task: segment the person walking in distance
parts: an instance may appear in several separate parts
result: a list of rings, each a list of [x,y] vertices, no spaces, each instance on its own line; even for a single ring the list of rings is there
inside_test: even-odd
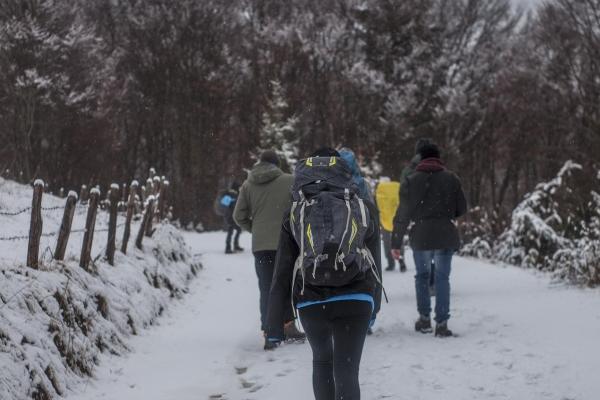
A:
[[[297,308],[313,354],[313,392],[316,400],[360,400],[359,367],[368,327],[379,311],[381,298],[381,278],[379,224],[376,207],[358,195],[360,188],[353,182],[351,169],[334,149],[322,149],[309,158],[300,162],[296,169],[293,190],[294,201],[281,229],[279,246],[269,305],[268,336],[274,349],[284,336],[283,324],[285,313],[282,304],[293,302]]]
[[[394,271],[396,262],[391,251],[391,242],[393,227],[393,220],[400,201],[399,196],[400,186],[399,182],[392,181],[387,177],[381,177],[377,185],[375,192],[375,198],[380,218],[381,234],[384,246],[384,251],[387,261],[387,266],[386,271]],[[400,272],[406,272],[406,265],[402,257],[398,261],[400,268]]]
[[[215,209],[217,214],[223,217],[226,231],[227,231],[225,253],[228,254],[232,254],[235,252],[241,252],[244,250],[239,243],[241,232],[241,228],[236,223],[233,218],[233,214],[236,205],[240,184],[234,180],[226,191],[220,193],[216,200]],[[233,247],[232,244],[232,238],[233,240]]]
[[[421,160],[420,149],[424,146],[432,143],[431,139],[427,138],[419,138],[415,145],[415,154],[407,166],[403,169],[401,173],[400,182],[403,183],[406,179],[409,176],[415,172],[417,167]],[[429,290],[430,296],[435,296],[435,262],[436,261],[432,260],[430,268],[430,273]]]
[[[289,174],[283,173],[279,166],[279,158],[276,152],[268,150],[262,153],[258,163],[251,169],[248,179],[242,184],[233,216],[237,224],[244,229],[252,233],[252,249],[255,260],[255,267],[259,285],[260,295],[260,307],[261,327],[262,331],[266,332],[266,320],[269,297],[279,239],[279,233],[285,211],[290,207],[291,202],[290,189],[294,178]],[[282,306],[285,323],[285,340],[302,340],[306,336],[295,326],[293,311],[289,302],[285,302]]]
[[[447,170],[440,157],[440,151],[437,145],[429,143],[419,148],[421,159],[414,173],[409,175],[402,184],[400,194],[400,204],[394,220],[394,229],[392,237],[392,252],[395,258],[400,258],[403,238],[410,223],[415,222],[409,234],[416,268],[415,285],[419,317],[415,324],[415,330],[424,333],[433,332],[430,318],[431,310],[431,299],[428,292],[431,262],[435,260],[435,290],[436,294],[435,315],[436,326],[434,335],[443,337],[452,336],[452,331],[447,327],[450,316],[450,288],[449,279],[453,254],[460,247],[460,240],[455,220],[466,213],[467,205],[464,193],[459,179],[455,174]]]

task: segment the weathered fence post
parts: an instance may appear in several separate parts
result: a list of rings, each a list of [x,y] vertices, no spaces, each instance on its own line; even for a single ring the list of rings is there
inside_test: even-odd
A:
[[[87,203],[88,199],[88,193],[89,195],[88,188],[86,185],[82,185],[81,188],[79,198],[81,203],[83,204]]]
[[[153,181],[153,180],[149,178],[149,179],[146,180],[145,190],[146,194],[146,199],[147,201],[148,197],[154,194]]]
[[[158,207],[159,215],[159,220],[163,221],[162,220],[166,217],[165,216],[168,209],[167,206],[167,202],[168,190],[170,183],[168,180],[163,180],[161,187],[159,198],[159,203]]]
[[[116,231],[117,221],[118,205],[120,198],[120,189],[118,184],[112,184],[111,187],[109,197],[109,215],[108,240],[106,250],[106,256],[107,260],[110,265],[114,265],[114,258],[116,247]]]
[[[45,187],[44,181],[39,179],[34,182],[34,190],[32,204],[32,208],[30,225],[28,250],[27,259],[27,265],[32,268],[37,269],[39,266],[39,250],[40,242],[43,226],[43,222],[41,212],[41,206],[42,198]]]
[[[76,192],[70,191],[68,194],[64,212],[63,217],[55,250],[54,259],[60,261],[64,259],[65,254],[67,245],[71,231],[72,223],[76,205],[78,198]]]
[[[80,260],[80,267],[89,272],[89,264],[91,260],[91,252],[93,240],[97,209],[100,193],[99,189],[95,188],[90,190],[90,198],[89,202],[85,229]]]
[[[146,208],[140,229],[139,229],[136,241],[136,246],[138,249],[142,249],[142,244],[143,238],[146,233],[149,225],[150,227],[153,216],[154,210],[154,196],[149,196]]]
[[[154,196],[158,196],[159,192],[160,194],[161,183],[161,179],[159,176],[155,176],[153,179],[153,192]]]
[[[127,204],[127,210],[126,219],[121,250],[123,254],[126,254],[129,239],[131,230],[131,223],[133,216],[135,208],[136,198],[136,194],[139,184],[135,180],[130,184],[129,197]]]

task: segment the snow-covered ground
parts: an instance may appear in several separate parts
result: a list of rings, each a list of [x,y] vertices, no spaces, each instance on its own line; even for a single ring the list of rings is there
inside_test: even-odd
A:
[[[386,273],[384,277],[391,303],[383,306],[374,335],[368,338],[361,367],[362,398],[367,400],[384,399],[518,399],[595,400],[600,392],[600,344],[600,291],[581,289],[552,283],[547,276],[512,267],[504,267],[458,258],[455,262],[452,278],[453,296],[451,328],[460,336],[448,339],[437,339],[430,335],[417,334],[412,330],[415,311],[412,262],[408,274]],[[191,293],[162,320],[159,327],[146,331],[131,341],[134,352],[125,358],[103,355],[96,379],[80,387],[69,396],[68,400],[193,400],[216,399],[241,400],[304,400],[312,398],[311,379],[311,356],[308,344],[289,344],[269,353],[263,352],[258,319],[258,290],[251,252],[230,256],[222,254],[224,233],[190,234],[185,237],[195,253],[201,252],[205,269],[191,287]],[[243,242],[249,247],[249,235],[244,233]]]

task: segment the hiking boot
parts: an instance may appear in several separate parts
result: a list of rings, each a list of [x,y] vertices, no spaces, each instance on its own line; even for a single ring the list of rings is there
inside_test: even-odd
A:
[[[405,262],[401,259],[399,260],[398,260],[400,267],[400,271],[401,273],[405,273],[407,270],[407,268]]]
[[[266,351],[270,351],[274,350],[279,346],[279,342],[275,341],[272,341],[267,338],[265,338],[264,350]]]
[[[451,337],[453,336],[453,332],[447,328],[447,321],[444,322],[436,324],[435,332],[435,336],[438,337]]]
[[[233,250],[229,247],[226,247],[225,252],[225,254],[234,254]]]
[[[390,265],[384,270],[387,271],[393,271],[395,269],[395,265]]]
[[[415,326],[415,331],[420,332],[425,334],[430,333],[433,331],[431,321],[430,319],[426,317],[420,316],[420,318],[416,321]]]
[[[289,341],[293,342],[298,341],[304,341],[306,338],[306,334],[297,329],[295,322],[290,322],[284,326],[284,335],[285,341]]]
[[[244,250],[245,249],[239,246],[240,245],[235,245],[234,250],[234,252],[243,252]]]

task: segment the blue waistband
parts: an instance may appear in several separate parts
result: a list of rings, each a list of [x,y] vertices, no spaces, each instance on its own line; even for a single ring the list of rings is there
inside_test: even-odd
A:
[[[349,294],[334,296],[329,298],[325,300],[315,301],[307,301],[298,303],[296,307],[299,309],[313,305],[324,304],[339,301],[365,301],[370,303],[374,310],[374,300],[372,296],[368,294],[356,293],[358,294]]]

